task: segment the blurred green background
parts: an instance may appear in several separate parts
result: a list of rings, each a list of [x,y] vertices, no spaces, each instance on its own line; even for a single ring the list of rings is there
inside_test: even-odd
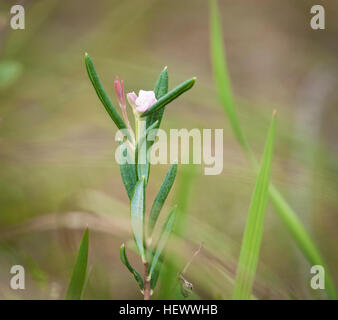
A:
[[[172,262],[181,271],[202,241],[205,246],[186,273],[186,278],[195,285],[193,298],[231,299],[235,270],[255,177],[250,165],[234,138],[218,100],[212,74],[209,51],[209,23],[208,2],[204,0],[123,0],[21,1],[26,11],[26,30],[13,30],[9,28],[10,7],[18,2],[0,0],[0,145],[0,299],[63,299],[82,233],[87,223],[90,229],[89,275],[84,299],[142,299],[133,278],[119,260],[119,246],[130,238],[129,204],[114,157],[116,128],[100,103],[88,79],[84,64],[84,52],[89,53],[105,88],[117,106],[113,91],[113,80],[117,74],[125,83],[126,91],[151,90],[162,67],[168,66],[170,88],[192,76],[198,77],[193,89],[167,107],[162,127],[167,130],[171,128],[224,128],[224,169],[220,176],[204,176],[202,166],[179,165],[178,178],[169,199],[171,204],[178,203],[184,216],[184,228],[171,240]],[[310,8],[316,1],[248,1],[219,0],[229,67],[239,115],[249,142],[260,159],[272,110],[277,108],[278,116],[276,142],[272,178],[313,236],[338,286],[338,261],[337,242],[338,216],[337,105],[338,3],[333,1],[322,3],[326,10],[326,30],[315,31],[310,28]],[[310,289],[310,266],[295,246],[280,219],[269,205],[254,292],[258,299],[302,299],[325,298],[325,294]],[[10,267],[15,264],[24,265],[26,272],[26,289],[15,291],[9,288]],[[151,203],[169,166],[153,166],[147,196]],[[154,296],[160,298],[165,297],[165,274]],[[132,263],[141,268],[137,255],[129,250]]]

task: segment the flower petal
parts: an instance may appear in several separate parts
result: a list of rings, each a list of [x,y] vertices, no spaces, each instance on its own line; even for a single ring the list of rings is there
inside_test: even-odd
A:
[[[127,98],[129,103],[131,104],[129,105],[135,105],[136,100],[137,98],[137,94],[136,96],[135,92],[131,92],[127,94]]]
[[[138,98],[135,101],[136,107],[137,105],[136,110],[139,112],[144,112],[150,108],[157,100],[153,91],[149,91],[141,90],[140,89]]]

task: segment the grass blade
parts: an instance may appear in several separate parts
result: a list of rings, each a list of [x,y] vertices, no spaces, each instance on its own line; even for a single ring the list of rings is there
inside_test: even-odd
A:
[[[142,276],[141,278],[141,276],[130,264],[126,254],[125,246],[123,243],[120,248],[120,258],[122,262],[133,275],[139,286],[142,291],[144,287]]]
[[[71,278],[68,287],[66,295],[66,300],[81,300],[85,283],[87,266],[88,260],[89,238],[89,231],[87,228],[82,238],[78,253],[78,255],[73,269]]]
[[[155,251],[155,253],[152,260],[149,274],[150,274],[151,277],[153,275],[164,248],[170,235],[174,223],[176,211],[176,207],[174,207],[169,213],[167,218],[164,224],[163,225],[160,237],[157,245]]]
[[[195,82],[196,78],[191,78],[182,83],[172,90],[163,96],[154,103],[148,110],[141,114],[141,117],[149,116],[151,114],[159,110],[164,107],[172,101],[179,97],[182,94],[190,89],[191,89]]]
[[[255,169],[257,168],[257,163],[244,135],[238,119],[234,103],[232,97],[232,92],[227,68],[222,36],[221,25],[217,3],[217,0],[210,0],[211,22],[211,56],[215,80],[222,105],[227,115],[233,131],[238,141],[245,150]],[[336,294],[332,279],[324,263],[320,253],[316,247],[313,241],[294,211],[276,188],[271,184],[269,190],[269,195],[274,206],[277,212],[286,226],[293,239],[296,243],[304,255],[312,265],[321,265],[325,267],[326,273],[325,282],[328,296],[332,299],[336,299]]]
[[[88,54],[86,52],[85,57],[85,63],[89,78],[90,79],[95,90],[100,100],[108,113],[118,128],[118,129],[122,129],[126,128],[126,125],[115,108],[104,90],[96,72],[92,61]]]
[[[154,228],[158,217],[166,199],[170,191],[175,180],[176,175],[177,171],[177,164],[172,164],[166,175],[166,176],[156,196],[152,206],[149,218],[148,225],[148,229],[149,235],[150,237]]]
[[[144,227],[143,225],[145,209],[145,179],[143,178],[137,182],[131,202],[131,219],[133,232],[135,240],[137,247],[142,259],[143,264],[146,262],[144,248]]]
[[[275,115],[273,115],[272,121],[269,129],[262,161],[250,205],[249,213],[243,238],[237,272],[234,286],[233,299],[249,299],[250,297],[256,271],[263,232],[263,230],[268,194],[271,164],[273,151],[275,128]]]
[[[234,101],[232,95],[231,85],[227,66],[225,53],[223,45],[223,38],[221,28],[220,18],[218,12],[217,1],[211,0],[211,48],[211,56],[214,75],[218,91],[220,101],[229,119],[230,124],[235,135],[241,145],[248,151],[248,145],[237,118],[236,110],[234,107]]]

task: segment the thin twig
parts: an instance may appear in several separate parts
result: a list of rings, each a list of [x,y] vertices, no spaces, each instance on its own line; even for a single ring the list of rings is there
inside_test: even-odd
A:
[[[199,247],[195,252],[184,268],[182,272],[181,271],[180,275],[184,275],[191,264],[194,258],[198,255],[201,250],[203,246],[203,242],[202,242]]]

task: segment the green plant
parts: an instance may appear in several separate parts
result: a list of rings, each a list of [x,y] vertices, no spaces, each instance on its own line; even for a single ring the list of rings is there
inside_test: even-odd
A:
[[[66,295],[66,300],[77,300],[81,299],[84,291],[85,284],[88,259],[89,239],[89,231],[90,230],[86,229],[83,235],[78,252],[77,258],[75,263],[69,283]]]
[[[236,299],[249,299],[250,297],[256,271],[263,232],[265,214],[268,197],[268,191],[270,176],[270,171],[273,152],[274,137],[275,131],[275,114],[274,114],[267,137],[265,149],[261,165],[250,205],[249,213],[242,243],[240,255],[234,287],[233,298]]]
[[[210,4],[211,44],[211,57],[214,76],[218,91],[220,101],[225,111],[234,134],[240,144],[246,153],[253,166],[256,171],[258,170],[258,164],[248,143],[238,119],[232,93],[226,60],[223,44],[221,25],[217,3],[217,0],[210,0]],[[271,183],[269,189],[269,196],[271,201],[280,217],[285,224],[293,239],[309,262],[313,265],[320,265],[325,266],[324,262],[319,251],[297,215],[280,193]],[[326,267],[326,271],[325,282],[327,294],[332,299],[336,299],[336,294],[332,279]]]
[[[132,107],[135,123],[134,131],[129,122],[126,110],[126,104],[123,81],[116,78],[114,85],[118,102],[122,111],[122,118],[118,113],[105,92],[100,82],[90,57],[86,53],[85,62],[88,74],[98,96],[105,108],[117,127],[125,133],[126,141],[120,141],[120,168],[122,179],[130,201],[130,213],[132,230],[138,253],[144,266],[143,277],[130,263],[127,257],[125,244],[121,244],[120,257],[122,262],[132,274],[137,282],[145,300],[149,299],[156,285],[163,260],[164,249],[173,227],[176,211],[176,206],[170,211],[162,227],[158,240],[153,242],[153,232],[162,208],[175,180],[177,169],[177,164],[172,164],[154,201],[148,219],[145,214],[146,190],[149,178],[150,165],[148,155],[154,140],[148,140],[149,133],[155,132],[160,126],[165,107],[169,103],[191,88],[195,82],[195,78],[187,80],[172,90],[168,92],[168,72],[167,67],[161,72],[153,91],[146,91],[140,90],[139,97],[133,92],[127,94],[127,100]]]

